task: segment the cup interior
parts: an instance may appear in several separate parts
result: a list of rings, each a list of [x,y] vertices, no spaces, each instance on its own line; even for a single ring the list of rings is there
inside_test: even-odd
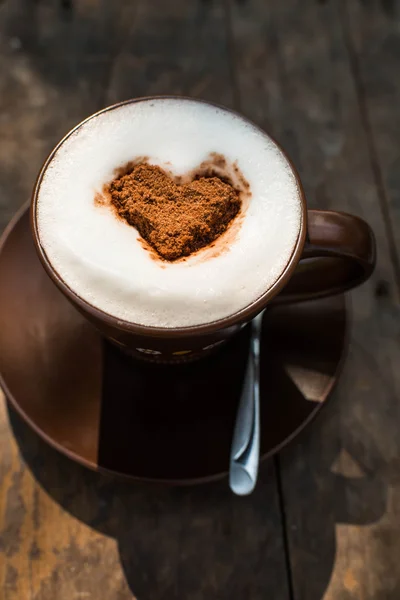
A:
[[[248,321],[264,308],[273,297],[280,291],[290,278],[300,258],[305,241],[306,227],[306,204],[300,180],[288,157],[275,141],[255,125],[229,109],[198,100],[169,97],[156,97],[132,100],[106,108],[93,115],[78,125],[64,137],[47,159],[39,175],[33,192],[31,208],[31,218],[33,235],[36,248],[43,265],[50,276],[62,292],[83,312],[90,318],[102,322],[109,327],[134,334],[160,338],[184,338],[228,330]],[[142,104],[149,107],[160,102],[175,102],[173,101],[204,106],[236,118],[242,120],[266,139],[271,140],[284,158],[297,185],[301,208],[298,218],[298,234],[291,254],[272,284],[255,299],[229,315],[193,325],[169,327],[143,324],[116,316],[84,298],[65,278],[49,256],[41,237],[38,208],[42,187],[46,182],[46,174],[54,169],[55,161],[86,127],[87,144],[93,147],[93,135],[96,135],[96,122],[110,114],[118,115],[118,111],[132,105]],[[104,139],[101,144],[96,144],[96,159],[90,168],[85,169],[83,180],[88,184],[95,179],[96,173],[103,171],[105,180],[111,176],[114,168],[124,163],[128,157],[124,144],[117,145],[117,154],[110,159],[107,153],[107,143]],[[80,155],[77,154],[75,163],[70,166],[70,171],[60,174],[69,181],[73,181],[74,169],[79,168]],[[160,150],[164,163],[168,157],[168,151],[166,143]],[[141,148],[144,152],[146,148],[145,143]],[[247,270],[251,270],[251,265],[246,265]],[[104,244],[108,241],[104,235]],[[150,127],[148,132],[154,131]],[[119,120],[113,120],[114,124]]]

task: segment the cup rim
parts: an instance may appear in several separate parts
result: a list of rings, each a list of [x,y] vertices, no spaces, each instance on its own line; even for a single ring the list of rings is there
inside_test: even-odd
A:
[[[265,308],[269,301],[279,293],[291,277],[301,257],[306,239],[307,225],[307,210],[305,194],[299,175],[291,159],[275,138],[251,120],[235,110],[217,103],[198,98],[178,95],[155,95],[129,99],[108,106],[92,114],[73,127],[57,144],[48,155],[40,170],[35,182],[31,198],[30,221],[34,244],[40,260],[46,272],[59,289],[81,312],[86,313],[95,320],[99,320],[111,327],[136,335],[163,338],[189,337],[212,333],[248,321]],[[300,226],[298,236],[291,255],[285,267],[275,283],[259,297],[235,313],[217,320],[192,326],[178,327],[164,327],[148,326],[117,318],[94,306],[75,293],[64,281],[50,262],[40,241],[37,218],[38,195],[45,172],[62,144],[82,126],[86,123],[102,114],[128,104],[139,102],[159,100],[166,99],[188,100],[194,102],[207,104],[231,113],[245,120],[273,142],[282,153],[290,166],[298,187],[301,204]]]

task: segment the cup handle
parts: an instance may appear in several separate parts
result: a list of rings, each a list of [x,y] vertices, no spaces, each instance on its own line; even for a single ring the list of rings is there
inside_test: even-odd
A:
[[[273,299],[272,303],[277,304],[322,298],[344,292],[359,285],[371,276],[376,260],[376,247],[374,235],[369,225],[360,218],[346,213],[320,210],[308,210],[308,233],[302,256],[289,282],[279,294]]]

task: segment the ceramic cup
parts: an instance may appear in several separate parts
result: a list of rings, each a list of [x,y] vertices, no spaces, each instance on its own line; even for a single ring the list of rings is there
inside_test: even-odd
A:
[[[94,307],[81,298],[61,278],[48,259],[39,241],[37,218],[37,198],[43,176],[58,147],[80,127],[81,122],[56,146],[41,169],[33,191],[31,206],[31,223],[35,246],[43,266],[58,288],[72,303],[103,335],[133,356],[159,362],[179,362],[204,356],[226,341],[265,308],[280,303],[317,299],[344,292],[364,282],[372,273],[375,263],[375,242],[373,232],[367,223],[358,217],[346,213],[320,210],[308,210],[305,195],[298,175],[289,158],[284,153],[300,188],[302,208],[300,231],[292,256],[277,281],[256,300],[238,312],[220,320],[192,327],[176,328],[165,328],[149,327],[118,319]],[[89,118],[116,108],[119,104],[104,109]]]

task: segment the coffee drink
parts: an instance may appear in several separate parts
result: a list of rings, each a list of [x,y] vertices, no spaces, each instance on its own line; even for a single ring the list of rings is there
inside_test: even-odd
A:
[[[302,218],[301,192],[292,169],[283,153],[267,135],[245,119],[228,110],[191,99],[151,98],[117,106],[88,119],[63,140],[54,153],[39,182],[37,195],[36,216],[39,243],[52,267],[71,290],[88,303],[117,319],[151,327],[168,328],[194,326],[215,321],[241,311],[274,285],[289,263],[300,233]],[[158,194],[159,204],[153,200],[156,188],[167,192]]]

